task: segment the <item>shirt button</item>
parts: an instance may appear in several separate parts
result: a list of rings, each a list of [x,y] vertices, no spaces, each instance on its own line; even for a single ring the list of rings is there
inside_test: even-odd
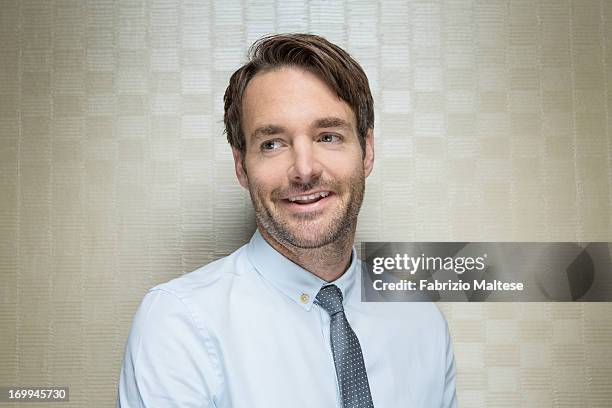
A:
[[[309,299],[310,298],[308,294],[304,293],[302,294],[301,294],[300,298],[301,302],[305,304],[306,303],[308,303]]]

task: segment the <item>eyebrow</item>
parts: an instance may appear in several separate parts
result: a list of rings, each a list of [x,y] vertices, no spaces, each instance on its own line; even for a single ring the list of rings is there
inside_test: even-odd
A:
[[[329,128],[341,128],[346,130],[350,130],[352,126],[345,120],[338,117],[329,116],[329,117],[319,118],[311,123],[310,127],[314,129]],[[251,133],[251,137],[253,140],[286,132],[286,128],[278,125],[268,124],[257,128]]]
[[[343,119],[336,117],[326,117],[314,121],[311,125],[311,127],[316,128],[343,128],[348,130],[352,127],[348,122]]]
[[[274,125],[265,125],[259,127],[252,132],[251,137],[253,140],[262,138],[266,136],[269,136],[282,133],[286,131],[285,127]]]

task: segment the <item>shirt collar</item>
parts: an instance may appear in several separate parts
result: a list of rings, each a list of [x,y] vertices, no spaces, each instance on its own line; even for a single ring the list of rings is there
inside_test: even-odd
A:
[[[355,248],[352,249],[351,262],[347,270],[335,281],[327,282],[289,260],[270,245],[263,237],[257,229],[247,246],[247,256],[257,272],[273,285],[277,289],[292,300],[307,310],[311,309],[314,300],[320,289],[325,285],[334,284],[342,291],[344,303],[348,298],[354,285],[358,263]]]

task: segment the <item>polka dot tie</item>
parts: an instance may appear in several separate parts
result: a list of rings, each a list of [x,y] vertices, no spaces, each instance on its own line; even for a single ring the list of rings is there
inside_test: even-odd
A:
[[[329,285],[322,288],[315,298],[315,302],[330,314],[330,332],[331,344],[337,377],[339,382],[342,398],[342,407],[347,408],[373,408],[373,404],[361,349],[358,339],[349,324],[345,315],[342,303],[343,297],[339,288],[334,285]]]

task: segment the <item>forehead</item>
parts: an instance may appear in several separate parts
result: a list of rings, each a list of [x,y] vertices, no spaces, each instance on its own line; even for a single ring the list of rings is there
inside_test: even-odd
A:
[[[316,75],[306,70],[295,67],[284,67],[277,69],[258,73],[251,79],[245,91],[242,103],[243,115],[243,123],[245,134],[249,134],[253,128],[268,125],[277,125],[285,127],[298,127],[304,124],[310,124],[327,117],[336,117],[342,119],[355,128],[355,116],[350,106],[344,101],[324,82]]]

